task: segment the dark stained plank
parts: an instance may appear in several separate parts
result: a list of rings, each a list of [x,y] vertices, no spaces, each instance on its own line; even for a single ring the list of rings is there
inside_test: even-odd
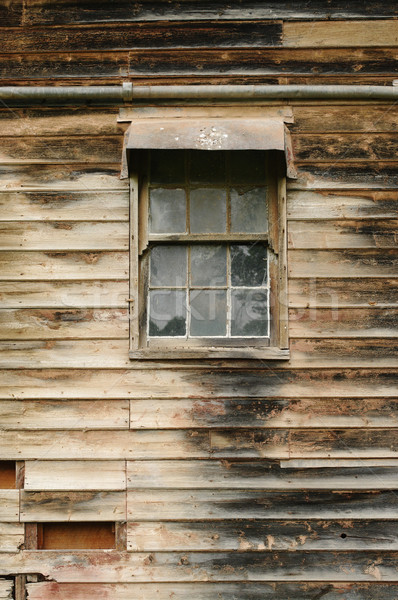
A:
[[[23,490],[21,494],[20,511],[20,518],[22,522],[61,522],[66,520],[66,514],[68,521],[122,521],[126,519],[126,503],[124,491],[86,491],[54,492],[50,491],[38,492],[31,492]]]
[[[188,399],[168,399],[130,400],[130,420],[132,429],[183,428],[226,428],[297,427],[306,428],[329,427],[398,427],[398,398],[367,398],[363,399],[353,398],[269,398],[250,398]]]
[[[360,105],[356,105],[354,112],[350,105],[342,105],[338,106],[328,105],[317,106],[316,104],[311,106],[297,105],[293,105],[294,123],[289,125],[289,130],[298,133],[325,133],[360,132],[365,133],[376,132],[393,132],[398,130],[395,103],[387,103],[383,105],[374,105],[370,104]]]
[[[128,52],[117,52],[102,53],[97,52],[89,53],[57,53],[43,54],[24,53],[23,57],[5,54],[0,54],[0,80],[33,80],[42,78],[55,79],[82,78],[118,78],[128,76]]]
[[[181,50],[137,50],[129,52],[129,75],[135,76],[140,75],[195,75],[207,74],[211,75],[226,74],[250,74],[319,75],[345,74],[360,70],[361,75],[372,74],[384,75],[389,73],[393,77],[395,72],[397,53],[396,49],[323,49],[274,49],[265,48],[250,50]],[[9,59],[0,57],[0,76]],[[59,58],[62,65],[62,59],[58,54]]]
[[[396,218],[398,211],[398,200],[397,193],[393,191],[351,190],[342,191],[324,190],[318,191],[314,190],[298,191],[291,190],[288,195],[287,202],[287,211],[288,219],[309,220],[316,218],[325,220],[346,219],[377,219]],[[376,229],[378,224],[374,223]]]
[[[63,164],[84,162],[88,163],[105,164],[121,161],[123,136],[79,136],[75,135],[71,137],[62,136],[42,137],[36,136],[32,137],[0,137],[0,159],[3,164],[12,163],[59,163]]]
[[[330,249],[345,248],[398,248],[398,219],[382,220],[366,219],[339,220],[335,219],[326,221],[319,219],[318,215],[312,220],[298,221],[290,220],[288,227],[288,245],[289,249],[302,248],[321,249],[326,248]]]
[[[298,172],[298,176],[297,180],[291,180],[288,184],[288,189],[300,190],[311,189],[338,189],[342,190],[349,189],[398,189],[398,174],[397,165],[391,162],[369,162],[363,161],[355,163],[342,163],[336,164],[335,162],[325,163],[301,163],[297,161],[295,164]]]
[[[357,277],[396,277],[398,273],[398,251],[394,249],[384,249],[364,250],[359,249],[355,250],[289,250],[289,276],[293,278],[311,277],[315,278],[319,277],[324,278],[328,277],[334,279],[338,278]]]
[[[202,1],[199,3],[194,0],[184,0],[180,2],[173,0],[168,2],[164,0],[140,1],[133,4],[127,0],[121,0],[112,8],[106,0],[83,0],[77,4],[68,0],[60,0],[56,6],[49,0],[28,0],[25,4],[24,25],[45,24],[55,25],[69,23],[83,23],[157,20],[155,21],[182,20],[194,21],[201,19],[242,19],[242,4],[223,0]],[[275,1],[250,0],[245,2],[244,13],[246,19],[315,19],[342,19],[391,18],[398,15],[397,7],[393,1],[364,3],[359,0],[353,0],[348,4],[343,0],[334,1],[332,5],[326,0],[318,0],[314,2],[298,5],[287,0]]]
[[[23,12],[23,0],[2,0],[0,7],[0,28],[6,28],[19,26],[22,24]]]
[[[0,44],[6,53],[47,52],[55,52],[116,51],[137,48],[149,48],[232,47],[251,47],[280,46],[282,42],[282,23],[273,21],[218,21],[200,21],[195,22],[183,21],[170,23],[157,21],[131,24],[121,23],[117,25],[106,24],[75,27],[49,27],[0,30]]]
[[[203,490],[150,490],[137,490],[128,492],[127,509],[128,519],[132,521],[191,521],[194,514],[196,520],[255,519],[267,520],[278,519],[380,519],[380,514],[385,519],[396,519],[398,514],[397,492],[393,490],[377,491],[313,491],[273,492],[232,490]]]
[[[97,370],[83,369],[28,369],[19,371],[3,369],[0,384],[0,399],[55,399],[60,398],[81,399],[166,398],[255,398],[321,398],[345,397],[352,398],[379,398],[396,397],[396,373],[390,369],[347,369],[341,368],[317,370],[308,369],[296,370],[278,370],[273,363],[271,368],[234,371],[230,369],[214,370],[210,369],[162,370],[155,368],[144,370],[138,370],[138,365],[132,361],[132,369],[103,369]]]
[[[307,134],[296,134],[292,136],[293,150],[296,159],[301,162],[310,161],[329,162],[333,160],[339,162],[345,162],[362,160],[371,161],[382,161],[395,160],[398,149],[398,143],[396,133],[380,133],[376,134],[368,133],[342,133],[338,134],[322,133]]]
[[[289,279],[289,306],[297,308],[306,308],[319,307],[332,308],[337,306],[341,308],[348,307],[394,307],[398,307],[398,279],[374,278],[353,278],[325,279],[312,277],[308,279]]]
[[[324,600],[377,600],[396,600],[398,589],[398,584],[364,583],[360,584],[350,583],[261,583],[257,582],[235,583],[157,583],[135,584],[61,584],[53,582],[27,584],[29,600],[87,600],[87,598],[112,598],[112,600],[142,600],[155,597],[159,600],[167,600],[171,597],[175,600],[185,600],[190,597],[196,600],[229,600],[237,598],[241,600],[266,600],[279,598],[285,600],[306,600],[320,598]]]
[[[140,523],[134,522],[128,523],[127,549],[134,552],[173,551],[181,552],[190,551],[254,551],[263,552],[279,550],[301,551],[306,550],[316,551],[335,550],[385,550],[396,551],[398,547],[398,523],[393,521],[360,521],[356,520],[334,521],[244,521],[207,522],[192,521],[185,523],[164,522]]]
[[[352,338],[361,337],[365,338],[378,337],[398,337],[398,309],[392,308],[379,308],[371,306],[367,309],[363,308],[340,308],[337,303],[330,309],[323,308],[305,309],[289,309],[289,333],[292,337],[309,338],[313,337],[330,338]],[[320,353],[327,352],[326,343],[324,349],[320,348]],[[352,351],[355,352],[355,344]],[[342,350],[344,355],[344,344]],[[294,347],[299,350],[298,346]],[[331,353],[333,347],[332,342]]]

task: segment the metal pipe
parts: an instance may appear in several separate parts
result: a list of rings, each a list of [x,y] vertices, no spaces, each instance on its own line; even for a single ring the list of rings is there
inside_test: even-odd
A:
[[[135,100],[226,100],[230,101],[239,100],[329,99],[398,100],[398,86],[340,85],[181,85],[135,86],[130,82],[126,82],[119,86],[14,86],[0,87],[0,104],[17,106],[36,105],[97,104],[96,105],[129,103]]]

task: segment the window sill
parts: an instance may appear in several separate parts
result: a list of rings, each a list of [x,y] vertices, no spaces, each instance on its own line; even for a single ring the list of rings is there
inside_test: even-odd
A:
[[[171,347],[167,349],[153,349],[149,348],[129,351],[129,358],[137,360],[157,360],[212,359],[235,359],[276,360],[290,360],[290,351],[287,349],[282,349],[275,347],[267,347],[263,348],[249,347],[240,348],[220,347],[193,348]]]

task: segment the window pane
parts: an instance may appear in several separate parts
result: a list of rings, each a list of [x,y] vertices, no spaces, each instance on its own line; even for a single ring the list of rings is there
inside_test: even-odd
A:
[[[196,151],[192,150],[190,154],[190,176],[189,178],[191,183],[208,184],[214,184],[212,183],[223,184],[225,181],[225,153],[218,151]]]
[[[222,233],[226,231],[226,191],[219,189],[213,189],[199,188],[201,189],[192,190],[190,196],[190,228],[192,233],[210,233],[208,232]]]
[[[251,245],[247,244],[231,244],[231,282],[232,286],[260,286],[266,283],[267,275],[267,251],[265,245],[260,243],[256,243]]]
[[[210,287],[227,285],[227,257],[226,246],[214,245],[193,245],[191,248],[191,285],[196,286],[210,286]]]
[[[265,153],[262,151],[234,151],[230,153],[230,166],[231,180],[233,184],[264,183],[266,179],[265,162]]]
[[[268,308],[267,291],[261,288],[253,289],[244,289],[231,291],[232,310],[231,319],[231,336],[268,336]]]
[[[268,228],[267,215],[266,192],[266,187],[261,188],[256,188],[244,191],[239,191],[235,189],[231,189],[231,232],[243,232],[256,233],[267,232]]]
[[[185,152],[180,150],[152,150],[151,152],[150,183],[161,184],[169,183],[175,185],[184,183],[185,179]]]
[[[184,287],[187,283],[187,246],[182,246],[160,245],[153,248],[150,255],[150,286],[160,286],[171,287],[169,286]]]
[[[181,189],[152,189],[150,192],[150,206],[149,227],[150,233],[182,233],[186,231],[186,200],[185,191]]]
[[[177,290],[150,290],[149,327],[149,336],[184,336],[186,333],[186,310],[185,306],[186,300],[186,295],[185,291]]]
[[[226,290],[207,290],[197,291],[195,290],[190,292],[191,310],[191,327],[190,336],[226,336],[226,317],[227,311]]]

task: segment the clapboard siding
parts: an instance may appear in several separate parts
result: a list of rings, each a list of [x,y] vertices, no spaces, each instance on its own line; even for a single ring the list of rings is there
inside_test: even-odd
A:
[[[0,491],[0,577],[29,573],[28,600],[80,600],[97,597],[106,600],[182,599],[297,600],[320,597],[330,600],[395,600],[397,594],[397,471],[398,467],[397,328],[398,236],[397,117],[393,101],[257,101],[247,114],[272,115],[288,107],[297,179],[287,182],[290,361],[131,361],[128,357],[129,181],[120,179],[122,144],[129,117],[154,118],[160,109],[153,104],[125,106],[118,124],[118,107],[52,107],[0,108],[0,423],[0,461],[16,461],[16,489]],[[290,2],[207,2],[152,0],[141,2],[68,1],[25,0],[0,7],[0,78],[3,84],[104,84],[237,83],[391,84],[395,76],[398,40],[396,4],[312,0],[300,6]],[[34,548],[35,523],[67,522],[116,523],[116,551],[23,551],[25,523],[27,548]],[[223,117],[224,103],[201,102],[192,110],[195,117]],[[14,583],[0,579],[0,598],[9,598]],[[170,119],[184,114],[178,101],[166,107]],[[16,600],[23,598],[24,577],[16,578]],[[245,116],[245,108],[238,104],[229,111],[233,117]]]

